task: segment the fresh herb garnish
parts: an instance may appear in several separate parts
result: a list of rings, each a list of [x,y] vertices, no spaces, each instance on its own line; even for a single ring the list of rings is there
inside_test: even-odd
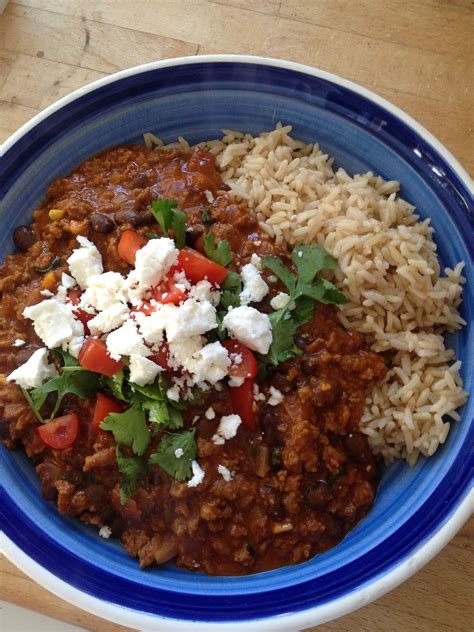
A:
[[[211,207],[209,206],[201,209],[201,222],[205,224],[206,225],[212,225],[215,221],[212,216],[211,211]]]
[[[57,256],[55,256],[51,263],[46,267],[44,268],[35,267],[35,272],[38,274],[44,274],[52,270],[60,267],[61,265],[61,257]]]
[[[140,405],[134,403],[131,407],[122,413],[110,413],[100,424],[100,428],[104,430],[111,430],[117,443],[131,447],[134,453],[139,456],[143,455],[150,442],[151,434],[147,426],[145,413]]]
[[[262,260],[262,264],[273,272],[288,289],[289,298],[285,306],[269,315],[272,326],[273,341],[265,360],[273,365],[277,365],[301,353],[294,343],[294,337],[299,327],[312,319],[314,311],[314,301],[329,304],[344,304],[347,300],[345,295],[341,292],[329,281],[317,275],[324,269],[334,269],[338,262],[318,244],[295,246],[292,255],[292,260],[298,271],[297,276],[282,264],[280,260],[274,257],[266,257]]]
[[[187,220],[187,216],[185,212],[178,210],[175,200],[169,199],[162,199],[160,198],[151,203],[150,210],[161,227],[164,234],[168,235],[168,232],[171,227],[174,231],[174,239],[179,249],[183,248],[185,244],[185,232]]]
[[[221,285],[221,290],[220,303],[226,311],[230,306],[237,307],[240,305],[240,294],[242,291],[242,284],[240,275],[233,271],[229,271],[226,278]]]
[[[220,240],[216,248],[214,234],[209,232],[205,236],[203,242],[204,250],[207,257],[213,261],[225,267],[232,261],[233,256],[228,240]]]
[[[123,506],[127,500],[138,488],[142,477],[146,472],[146,464],[143,458],[139,457],[134,457],[128,458],[123,456],[118,445],[116,447],[116,455],[118,467],[121,474],[120,489],[120,502]]]
[[[195,429],[166,435],[162,437],[157,453],[152,454],[148,462],[150,464],[158,465],[171,476],[177,480],[182,481],[191,476],[192,472],[192,462],[196,457]],[[175,452],[180,448],[183,452],[181,457],[177,458]]]
[[[130,402],[132,393],[128,383],[125,379],[124,371],[123,369],[111,377],[102,376],[102,384],[110,390],[112,395],[118,400],[126,402]]]
[[[156,239],[160,238],[160,234],[159,236],[156,232],[145,232],[145,236],[149,239]]]

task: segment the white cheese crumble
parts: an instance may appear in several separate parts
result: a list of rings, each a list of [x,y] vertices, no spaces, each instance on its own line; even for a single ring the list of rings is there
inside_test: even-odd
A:
[[[259,391],[259,385],[256,383],[254,383],[253,388],[253,395],[254,401],[264,401],[265,399],[265,395]]]
[[[124,285],[124,279],[120,273],[116,272],[104,272],[106,273],[89,276],[86,281],[87,288],[81,297],[81,305],[88,306],[92,306],[98,310],[104,310],[117,304],[121,297],[120,293]]]
[[[281,292],[271,299],[270,303],[271,307],[275,310],[278,310],[284,308],[288,302],[289,298],[289,295],[285,292]]]
[[[133,354],[144,356],[151,355],[151,350],[145,344],[142,337],[138,332],[135,323],[131,320],[127,320],[122,326],[108,334],[106,345],[110,355],[114,359],[118,361],[122,355],[129,356]]]
[[[236,436],[237,430],[242,422],[240,416],[235,414],[230,414],[232,415],[223,416],[220,421],[219,425],[216,432],[212,438],[213,443],[217,445],[222,445],[227,440],[232,438]]]
[[[76,280],[71,276],[66,273],[63,272],[61,276],[61,284],[66,290],[75,287],[77,284]]]
[[[181,458],[184,454],[184,450],[181,448],[177,448],[175,451],[175,456],[177,459]]]
[[[282,393],[277,389],[272,386],[270,386],[270,397],[268,400],[268,404],[272,406],[276,406],[283,402],[284,397]]]
[[[209,302],[199,302],[192,299],[186,301],[180,306],[176,308],[172,318],[166,323],[166,330],[168,342],[171,342],[183,337],[188,337],[203,334],[213,329],[217,326],[216,315],[216,311],[213,305]]]
[[[203,347],[203,344],[201,336],[192,336],[188,337],[184,337],[169,343],[169,349],[170,355],[169,364],[171,368],[178,369],[181,367],[188,371],[194,366],[194,355],[199,353]]]
[[[205,415],[206,419],[210,420],[214,419],[216,415],[214,409],[211,407],[209,407],[205,413]]]
[[[14,347],[20,347],[26,344],[26,341],[21,339],[16,339],[13,344]]]
[[[271,283],[277,283],[278,281],[278,277],[275,275],[272,275],[268,276],[268,281]]]
[[[45,289],[40,291],[40,294],[45,297],[50,297],[54,296],[54,293],[47,289]]]
[[[110,527],[105,525],[106,526],[102,526],[99,531],[99,536],[105,539],[109,539],[112,533],[112,531]]]
[[[220,297],[220,291],[214,290],[210,282],[206,280],[200,281],[189,290],[188,297],[200,302],[208,301],[215,306],[219,303]]]
[[[184,363],[183,366],[188,369],[191,373],[195,382],[207,382],[214,384],[226,376],[230,362],[227,350],[222,346],[220,342],[216,342],[205,345],[199,352],[194,354],[192,359]]]
[[[223,324],[230,334],[251,349],[260,353],[266,354],[272,342],[272,334],[271,323],[267,314],[260,312],[254,308],[249,306],[241,306],[228,311],[223,320]]]
[[[239,387],[244,383],[245,379],[246,378],[238,377],[235,376],[230,378],[228,383],[231,388],[234,388]]]
[[[73,327],[75,320],[70,306],[64,305],[53,299],[49,299],[32,306],[26,307],[23,312],[24,316],[32,320],[35,331],[38,336],[44,343],[50,349],[60,346],[69,340],[73,334]]]
[[[129,311],[128,306],[119,302],[111,305],[102,311],[89,321],[88,324],[89,329],[92,335],[97,336],[103,333],[107,333],[121,326]]]
[[[159,372],[163,370],[158,364],[140,355],[134,354],[130,356],[130,362],[129,366],[130,372],[130,380],[131,382],[140,386],[144,386],[153,382]]]
[[[205,472],[204,471],[195,460],[192,463],[192,467],[193,477],[188,481],[187,486],[190,487],[195,487],[202,483],[205,476]]]
[[[262,277],[259,270],[251,263],[243,266],[240,274],[243,284],[243,289],[240,295],[240,299],[242,306],[252,302],[259,302],[268,294],[269,290],[268,286]]]
[[[68,351],[73,357],[78,358],[81,349],[84,343],[85,338],[84,335],[84,326],[81,321],[75,320],[72,327],[73,331],[72,336],[66,341],[62,343],[63,350]]]
[[[71,274],[75,278],[82,289],[86,289],[87,280],[90,276],[103,273],[103,267],[101,255],[95,245],[89,240],[82,236],[78,236],[77,240],[81,247],[74,250],[67,260]]]
[[[16,383],[22,388],[26,389],[35,388],[39,386],[48,379],[57,375],[57,371],[54,365],[48,363],[48,350],[45,348],[40,348],[34,352],[30,358],[7,377],[7,381]]]
[[[138,283],[141,288],[149,288],[158,285],[166,275],[168,271],[175,263],[179,252],[176,248],[173,240],[168,238],[151,239],[147,244],[137,251],[135,263],[135,277]]]
[[[261,257],[255,253],[253,253],[251,257],[251,264],[257,268],[257,270],[261,271],[263,268],[261,261]]]
[[[222,478],[227,482],[231,481],[234,477],[234,472],[232,472],[225,466],[221,464],[219,464],[217,469],[219,474],[221,474]]]
[[[157,344],[161,342],[163,338],[163,333],[167,324],[175,319],[175,313],[178,308],[174,305],[170,304],[161,305],[157,304],[154,312],[147,316],[141,312],[136,313],[135,318],[139,326],[141,332],[144,338],[148,343]]]
[[[166,394],[168,399],[172,401],[178,402],[180,399],[180,390],[179,385],[175,384],[175,385],[167,390]]]

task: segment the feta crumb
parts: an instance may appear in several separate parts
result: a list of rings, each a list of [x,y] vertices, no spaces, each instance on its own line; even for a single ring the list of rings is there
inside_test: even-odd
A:
[[[246,305],[251,302],[259,302],[268,294],[269,290],[268,286],[260,274],[259,270],[252,264],[247,264],[243,266],[240,274],[243,284],[243,289],[240,295],[240,300],[242,305]]]
[[[5,378],[10,382],[14,382],[22,388],[26,389],[35,388],[39,386],[48,379],[57,375],[57,371],[54,365],[48,363],[48,350],[45,348],[40,348],[34,352],[28,360]]]
[[[253,253],[251,257],[251,264],[260,271],[264,268],[263,267],[261,261],[261,257],[255,253]]]
[[[33,325],[36,333],[46,346],[51,349],[59,346],[70,339],[73,334],[73,325],[75,321],[71,308],[58,302],[54,299],[47,299],[35,305],[27,307],[23,310],[23,315],[33,321]]]
[[[192,420],[192,424],[194,424],[198,421],[200,417],[199,415],[195,415]]]
[[[271,307],[275,310],[277,310],[281,309],[286,306],[290,297],[289,296],[286,292],[279,292],[276,296],[271,299],[270,303]]]
[[[109,539],[112,533],[112,531],[110,527],[108,526],[102,526],[99,531],[99,536],[105,539]]]
[[[282,393],[277,389],[272,386],[270,386],[270,397],[268,400],[268,404],[272,406],[276,406],[283,402],[284,397]]]
[[[180,400],[180,390],[179,386],[175,384],[175,385],[167,390],[166,395],[169,400],[177,402]]]
[[[76,280],[71,276],[66,273],[63,272],[61,276],[61,284],[66,290],[76,286],[77,284]]]
[[[272,342],[272,334],[271,323],[267,314],[260,312],[254,308],[249,306],[241,306],[228,311],[223,320],[223,324],[230,334],[251,349],[260,353],[266,354]]]
[[[108,334],[106,342],[107,348],[111,357],[116,360],[120,360],[121,355],[130,356],[134,354],[142,356],[146,356],[151,355],[151,350],[145,344],[142,337],[138,332],[135,323],[131,320],[127,320],[122,326]]]
[[[74,250],[67,260],[72,275],[77,281],[81,288],[85,289],[87,285],[87,280],[90,276],[103,273],[103,268],[102,259],[98,250],[94,244],[86,238],[78,235],[77,240],[81,247]]]
[[[213,291],[212,290],[213,287],[208,280],[202,280],[195,285],[191,287],[188,296],[196,300],[196,301],[203,302],[207,301],[212,303],[213,301],[211,300]]]
[[[166,327],[168,343],[183,337],[188,337],[203,334],[213,329],[217,326],[216,315],[216,311],[213,305],[209,302],[197,302],[191,298],[176,308],[172,319],[168,320]]]
[[[13,344],[14,347],[20,347],[26,344],[26,341],[21,339],[16,339]]]
[[[234,377],[236,376],[230,378],[228,383],[231,388],[239,387],[244,383],[245,379],[246,378],[238,377]]]
[[[216,432],[212,438],[213,443],[217,445],[222,445],[227,440],[232,438],[236,436],[237,430],[240,425],[242,421],[239,415],[231,414],[232,415],[223,416],[220,421],[219,425]]]
[[[242,353],[236,354],[238,353],[231,353],[230,355],[231,361],[233,365],[238,365],[242,363],[243,359]]]
[[[172,239],[167,238],[151,239],[147,244],[137,251],[135,263],[135,276],[141,288],[148,288],[158,285],[163,279],[170,268],[177,261],[178,252]]]
[[[222,346],[220,342],[215,342],[206,345],[199,351],[188,361],[183,363],[184,368],[190,372],[196,382],[202,382],[206,381],[212,384],[214,384],[226,376],[230,362],[227,350]]]
[[[54,296],[54,293],[47,289],[43,289],[45,290],[41,290],[40,293],[41,295],[46,297],[50,297]]]
[[[130,372],[130,381],[135,384],[142,386],[152,383],[155,379],[159,372],[163,370],[158,364],[140,355],[134,354],[130,356],[130,362],[129,366]]]
[[[125,302],[125,298],[120,294],[124,285],[125,281],[121,274],[117,272],[104,272],[106,273],[89,276],[86,281],[87,288],[81,297],[81,306],[92,306],[98,310],[104,310],[116,304],[122,297]]]
[[[205,413],[205,417],[209,420],[210,420],[214,419],[216,415],[214,409],[211,407],[209,407]]]
[[[169,364],[171,368],[178,369],[182,367],[190,371],[190,363],[194,362],[194,356],[200,352],[203,347],[203,344],[201,336],[191,336],[189,337],[184,337],[169,343],[169,351],[170,353]]]
[[[167,324],[175,319],[176,310],[178,309],[175,305],[169,304],[165,304],[163,305],[157,305],[155,310],[148,316],[140,312],[135,315],[135,318],[139,326],[141,332],[144,338],[148,343],[157,344],[161,342],[163,338],[163,333]]]
[[[256,383],[254,383],[253,388],[253,395],[254,401],[264,401],[265,399],[265,395],[259,391],[259,385]]]
[[[103,333],[107,333],[121,326],[125,317],[129,314],[129,310],[128,306],[118,302],[106,308],[89,321],[88,324],[89,329],[92,335],[97,336]]]
[[[234,477],[234,472],[232,472],[225,466],[220,464],[217,469],[219,474],[223,477],[223,479],[227,482],[231,481]]]
[[[175,456],[177,459],[181,458],[184,454],[184,450],[181,448],[177,448],[175,451]]]
[[[202,483],[205,476],[205,472],[204,471],[195,460],[192,463],[192,467],[193,477],[188,481],[187,486],[190,487],[195,487]]]
[[[73,331],[71,336],[68,340],[63,342],[62,345],[63,350],[68,351],[73,357],[78,358],[81,349],[84,343],[85,338],[84,335],[84,326],[82,322],[78,320],[75,320],[72,327]]]

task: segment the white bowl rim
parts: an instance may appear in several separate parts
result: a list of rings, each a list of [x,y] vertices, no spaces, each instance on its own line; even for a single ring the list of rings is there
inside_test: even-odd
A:
[[[103,601],[71,586],[48,571],[28,556],[12,541],[2,533],[0,541],[0,551],[25,574],[58,597],[88,612],[116,623],[146,631],[155,631],[158,623],[162,631],[179,632],[184,628],[204,632],[211,630],[230,632],[285,632],[321,624],[345,615],[380,597],[406,580],[435,556],[454,536],[474,512],[474,489],[470,489],[441,528],[429,539],[400,564],[368,586],[360,587],[344,597],[323,605],[290,614],[238,622],[202,622],[167,618],[148,614]],[[144,72],[181,65],[222,62],[252,64],[282,68],[324,79],[357,93],[387,110],[410,127],[443,156],[474,196],[474,184],[472,179],[456,158],[436,137],[413,118],[392,103],[360,85],[332,73],[299,63],[268,57],[232,54],[221,54],[172,58],[135,66],[101,78],[74,91],[45,108],[11,135],[0,147],[0,157],[33,128],[53,113],[89,92],[124,78]]]

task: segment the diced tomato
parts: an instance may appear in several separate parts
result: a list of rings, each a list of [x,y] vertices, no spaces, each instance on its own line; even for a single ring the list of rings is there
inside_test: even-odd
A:
[[[79,354],[79,361],[80,365],[89,370],[95,372],[111,377],[120,371],[125,366],[121,361],[117,361],[111,358],[103,341],[90,337],[85,342]]]
[[[79,321],[83,323],[87,334],[89,332],[87,325],[88,322],[95,317],[96,314],[87,312],[80,308],[76,308],[73,312],[75,316]],[[71,303],[75,306],[79,304],[82,291],[78,288],[70,288],[67,293],[69,299]]]
[[[186,247],[179,251],[178,260],[179,265],[184,271],[188,280],[194,284],[205,279],[207,279],[211,284],[220,285],[224,280],[228,273],[227,269],[223,266],[214,262],[195,250]]]
[[[178,282],[174,279],[175,273],[180,270],[175,265],[169,270],[168,277],[160,285],[152,290],[152,297],[160,303],[171,303],[177,305],[182,301],[186,299],[186,291],[181,288],[177,287]]]
[[[79,304],[81,295],[82,295],[82,291],[78,288],[77,287],[75,288],[71,288],[67,291],[67,295],[70,302],[75,306]]]
[[[132,230],[125,230],[121,236],[118,245],[118,253],[121,258],[129,264],[134,265],[135,263],[136,252],[144,246],[148,241],[145,236]]]
[[[54,449],[59,450],[69,448],[75,441],[78,435],[79,429],[79,419],[77,413],[71,413],[57,418],[37,428],[37,433],[45,445]]]
[[[231,377],[244,378],[255,378],[258,372],[258,366],[257,361],[252,351],[247,347],[237,340],[226,340],[221,343],[228,351],[231,362],[229,369],[229,374]]]
[[[93,419],[92,424],[92,429],[95,433],[99,427],[99,424],[112,412],[119,413],[123,410],[121,405],[115,400],[108,397],[101,393],[98,393],[97,396]]]
[[[244,425],[251,430],[256,430],[257,428],[255,411],[254,410],[254,397],[253,388],[255,381],[253,378],[249,378],[244,381],[242,385],[238,387],[234,387],[230,389],[230,397],[234,413],[240,416]]]
[[[162,343],[158,352],[157,352],[148,358],[156,363],[165,370],[169,371],[170,369],[168,362],[169,360],[169,348],[166,343]]]

